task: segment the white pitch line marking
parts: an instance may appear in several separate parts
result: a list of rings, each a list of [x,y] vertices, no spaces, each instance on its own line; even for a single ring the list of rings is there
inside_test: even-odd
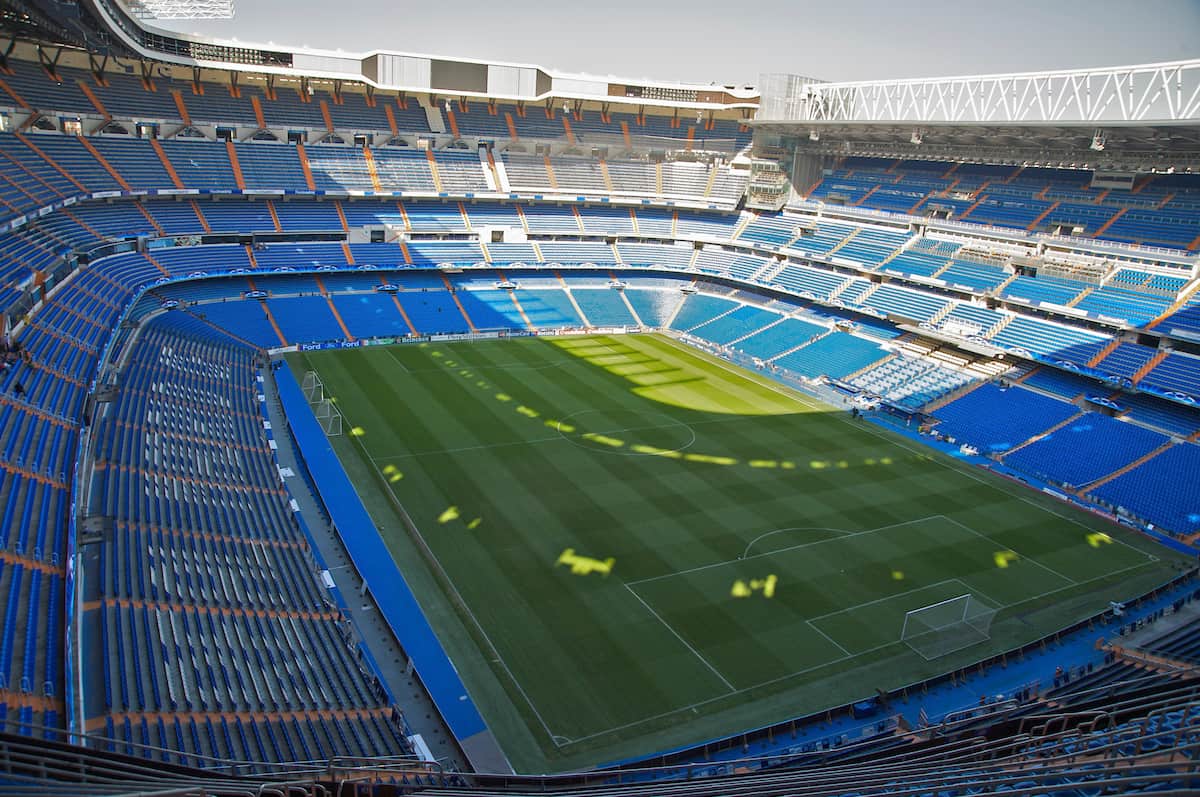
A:
[[[734,694],[738,691],[723,675],[720,671],[701,654],[670,624],[641,597],[627,582],[624,586],[629,592],[681,643],[702,663]]]

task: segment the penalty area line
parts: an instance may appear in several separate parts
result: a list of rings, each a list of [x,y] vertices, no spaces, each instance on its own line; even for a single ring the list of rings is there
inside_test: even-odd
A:
[[[861,651],[857,654],[841,656],[771,679],[737,690],[636,720],[631,722],[574,739],[570,744],[576,744],[624,730],[687,711],[696,712],[701,707],[764,687],[771,686],[804,674],[877,652],[886,648],[901,645],[901,641],[895,640]]]
[[[850,606],[807,619],[810,624],[819,621],[888,601],[918,592],[951,583],[958,583],[970,593],[971,586],[957,577],[952,577],[920,586],[914,588]]]
[[[806,620],[805,623],[812,629],[832,644],[846,656],[852,657],[853,654],[828,634],[818,627],[810,620]]]
[[[628,582],[631,586],[661,580],[732,564],[736,562],[760,558],[867,535],[939,518],[942,515],[932,515],[856,532],[842,532],[843,536],[808,542],[751,555],[743,555],[734,559],[726,560]],[[781,532],[798,530],[793,528],[771,530],[750,543],[752,544],[762,537]]]
[[[1019,556],[1020,560],[1029,562],[1048,572],[1066,582],[1069,587],[1080,583],[1075,580],[1042,563],[1035,557],[1030,557],[1012,547],[1007,548]],[[969,526],[951,517],[942,515],[944,519],[979,538],[997,545],[1004,545],[992,537]]]
[[[951,473],[962,476],[1043,512],[1051,514],[1088,532],[1097,530],[1057,509],[1034,501],[1027,493],[1029,488],[1013,485],[1002,479],[998,479],[994,482],[973,471],[978,466],[947,460],[943,452],[931,447],[922,446],[923,450],[915,449],[897,433],[888,431],[871,422],[864,424],[853,422],[839,411],[832,413],[832,417],[847,426],[862,430],[882,441],[932,462]],[[781,395],[803,404],[807,401],[818,401],[822,406],[813,408],[820,409],[830,406],[795,389],[778,383],[742,367],[741,371],[755,376],[754,382]],[[1158,557],[1129,543],[1117,536],[1112,536],[1112,541],[1138,552],[1151,561],[1159,561]],[[709,360],[719,368],[746,378],[723,360],[712,355],[707,355]],[[666,337],[678,347],[704,352],[680,341]],[[994,476],[1000,475],[985,468]]]
[[[385,348],[391,359],[401,368],[404,373],[408,374],[412,372],[395,354],[393,345]]]
[[[723,694],[573,739],[569,744],[574,745],[688,711],[696,712],[702,707],[765,687],[769,687],[818,670],[858,659],[888,648],[904,644],[897,639],[851,654],[841,656],[736,690],[731,693]],[[1142,568],[1154,563],[1147,561],[1090,579],[1043,593],[1013,604],[996,603],[1000,610],[1009,610],[1035,600],[1099,580]],[[960,578],[952,578],[919,588],[925,589],[949,582],[957,582],[971,591],[981,594]],[[869,602],[821,616],[828,617],[873,603]],[[894,598],[917,590],[890,596]],[[808,619],[809,624],[821,617]]]
[[[651,614],[712,673],[734,694],[738,691],[715,666],[711,663],[669,623],[638,594],[629,584],[625,583],[625,587],[642,605]]]

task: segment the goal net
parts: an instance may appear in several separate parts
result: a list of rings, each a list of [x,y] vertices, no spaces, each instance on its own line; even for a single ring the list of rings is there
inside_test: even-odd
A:
[[[319,424],[327,436],[338,436],[342,434],[342,425],[343,417],[331,399],[326,398],[323,383],[316,371],[307,371],[304,376],[301,385],[303,393]]]
[[[997,610],[982,603],[970,594],[966,594],[906,612],[900,639],[926,659],[932,660],[990,639],[990,627]]]
[[[342,434],[342,417],[340,413],[330,400],[324,399],[313,406],[314,415],[327,436],[338,436]]]
[[[302,380],[301,388],[306,398],[310,405],[316,405],[325,399],[323,383],[316,371],[310,371],[306,372]]]

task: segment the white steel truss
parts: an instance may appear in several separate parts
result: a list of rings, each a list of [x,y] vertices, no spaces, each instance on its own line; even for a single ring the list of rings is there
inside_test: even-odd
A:
[[[1134,124],[1197,123],[1200,119],[1200,59],[1186,61],[1099,69],[981,76],[836,83],[799,82],[782,75],[765,75],[761,83],[765,91],[756,120],[822,123],[1005,124],[1066,125],[1088,123],[1111,125]]]
[[[140,19],[230,19],[234,17],[233,0],[126,0],[125,5],[132,15]]]

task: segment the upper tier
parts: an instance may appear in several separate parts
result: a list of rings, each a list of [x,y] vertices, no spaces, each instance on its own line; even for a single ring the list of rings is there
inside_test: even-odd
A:
[[[735,119],[617,111],[565,109],[562,104],[529,106],[499,102],[449,100],[431,105],[430,98],[337,89],[294,83],[277,87],[244,82],[237,86],[154,75],[143,78],[133,72],[104,72],[102,81],[89,70],[58,65],[53,74],[34,62],[11,59],[9,71],[0,76],[0,104],[19,112],[35,111],[51,117],[67,114],[154,123],[287,131],[305,131],[310,141],[335,133],[423,136],[448,135],[453,138],[550,141],[575,145],[599,145],[625,149],[676,149],[732,152],[747,148],[751,139],[750,129]]]
[[[1142,175],[1129,190],[1092,187],[1092,171],[855,157],[842,159],[815,185],[801,189],[815,200],[920,216],[936,213],[959,221],[1038,232],[1060,232],[1076,236],[1194,251],[1200,248],[1200,175],[1186,174]]]

